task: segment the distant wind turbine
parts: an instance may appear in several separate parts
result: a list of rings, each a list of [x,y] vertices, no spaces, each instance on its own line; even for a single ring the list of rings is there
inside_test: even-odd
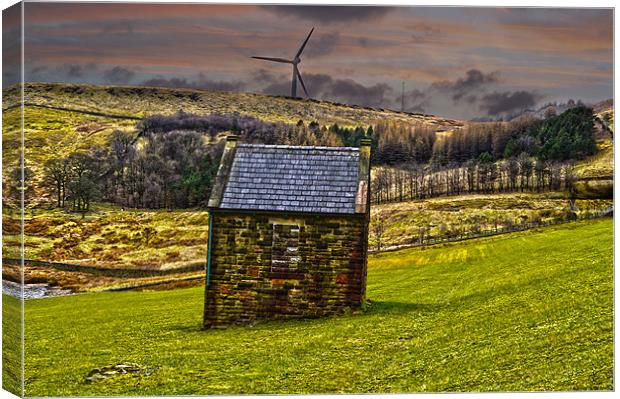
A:
[[[314,30],[314,26],[292,60],[288,60],[283,58],[266,57],[252,56],[251,58],[270,61],[283,63],[293,64],[292,84],[291,89],[291,97],[296,98],[297,79],[301,84],[307,98],[309,96],[302,78],[299,70],[298,65],[301,61],[300,57],[308,41]]]

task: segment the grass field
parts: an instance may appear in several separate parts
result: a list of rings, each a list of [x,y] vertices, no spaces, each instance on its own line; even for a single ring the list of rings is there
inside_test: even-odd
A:
[[[208,214],[203,209],[168,211],[122,209],[116,206],[96,204],[93,212],[82,219],[81,214],[71,213],[60,210],[31,209],[26,212],[25,235],[26,259],[84,264],[89,265],[120,268],[173,268],[204,261],[206,256],[208,233]],[[569,208],[569,202],[562,193],[533,194],[529,193],[458,196],[373,206],[373,215],[380,215],[386,225],[382,241],[383,247],[409,244],[417,239],[421,227],[429,229],[428,234],[434,237],[446,237],[453,232],[471,232],[476,229],[488,230],[493,228],[496,220],[500,228],[508,223],[517,224],[539,220],[553,220],[565,216]],[[19,225],[6,218],[4,229],[4,257],[19,258],[20,232]],[[577,200],[578,213],[591,212],[605,208],[612,204],[612,200]],[[373,249],[376,244],[376,236],[370,234],[370,244]]]
[[[104,293],[26,301],[26,396],[154,395],[278,393],[590,390],[613,390],[613,220],[601,219],[452,244],[374,255],[370,257],[367,296],[371,303],[363,314],[302,321],[271,322],[249,327],[235,327],[220,331],[200,331],[204,289],[200,287],[170,291]],[[130,361],[142,367],[142,372],[117,375],[89,384],[85,380],[91,370]]]
[[[22,373],[21,352],[21,304],[19,300],[13,297],[3,294],[2,299],[2,388],[21,396],[21,377]]]

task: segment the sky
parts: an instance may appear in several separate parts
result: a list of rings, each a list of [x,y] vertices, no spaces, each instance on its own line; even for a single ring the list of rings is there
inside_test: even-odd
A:
[[[86,3],[26,3],[24,10],[24,38],[25,82],[62,82],[185,87],[290,95],[292,66],[251,59],[252,55],[292,58],[312,27],[316,28],[302,55],[299,68],[311,98],[400,110],[404,84],[404,107],[406,111],[421,112],[462,119],[495,118],[551,102],[564,102],[571,98],[593,103],[613,97],[613,9],[331,6]],[[19,50],[9,40],[19,36],[18,14],[9,10],[3,14],[4,59],[3,88],[20,80],[10,62],[18,59]]]

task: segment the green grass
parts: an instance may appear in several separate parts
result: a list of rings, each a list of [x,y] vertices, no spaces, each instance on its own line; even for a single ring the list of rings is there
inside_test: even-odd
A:
[[[104,293],[26,301],[26,396],[154,395],[276,393],[583,390],[613,390],[613,221],[606,219],[571,224],[466,242],[370,256],[367,297],[373,302],[363,314],[304,321],[273,322],[218,331],[200,331],[204,288],[149,292]],[[152,374],[116,376],[89,385],[84,380],[91,369],[123,362],[133,362],[152,370]]]
[[[2,303],[2,388],[21,397],[21,379],[22,373],[21,350],[21,302],[17,299],[3,294]]]

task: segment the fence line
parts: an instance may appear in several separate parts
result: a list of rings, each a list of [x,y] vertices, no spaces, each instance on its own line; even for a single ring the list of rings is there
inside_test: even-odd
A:
[[[376,248],[368,251],[371,253],[384,252],[390,252],[408,248],[426,246],[467,240],[492,236],[537,228],[605,217],[610,217],[613,213],[613,205],[595,213],[589,213],[583,216],[577,216],[573,218],[566,218],[535,222],[529,222],[511,226],[506,226],[477,233],[473,233],[461,234],[455,237],[437,238],[432,238],[408,244],[399,245],[383,248],[379,252]],[[66,271],[93,273],[114,277],[148,277],[163,276],[172,274],[192,272],[200,271],[204,269],[204,262],[195,262],[183,267],[171,269],[138,269],[114,268],[64,263],[60,262],[51,262],[25,259],[24,265],[48,267]],[[17,265],[21,265],[21,259],[9,258],[2,258],[2,263]]]
[[[205,262],[195,262],[178,268],[164,269],[148,269],[126,268],[119,268],[101,267],[85,265],[63,263],[61,262],[51,262],[36,260],[24,259],[24,265],[31,266],[35,266],[48,267],[64,271],[92,273],[113,277],[149,277],[164,276],[172,274],[192,272],[204,270]],[[21,260],[13,258],[2,258],[2,263],[17,265],[21,265]]]
[[[146,288],[150,288],[163,285],[170,284],[198,281],[205,280],[205,276],[194,276],[196,277],[182,278],[155,282],[117,287],[109,288],[104,288],[95,292],[108,292],[125,291],[129,291]]]
[[[606,217],[611,217],[613,213],[613,205],[598,212],[572,218],[557,219],[537,222],[529,222],[511,226],[506,226],[495,229],[488,230],[477,233],[473,233],[461,234],[455,237],[439,238],[433,238],[419,242],[392,246],[384,248],[380,250],[374,249],[368,251],[371,253],[391,252],[409,248],[428,246],[432,245],[470,240],[472,239],[488,237],[520,231],[524,231],[536,228],[569,223]]]

